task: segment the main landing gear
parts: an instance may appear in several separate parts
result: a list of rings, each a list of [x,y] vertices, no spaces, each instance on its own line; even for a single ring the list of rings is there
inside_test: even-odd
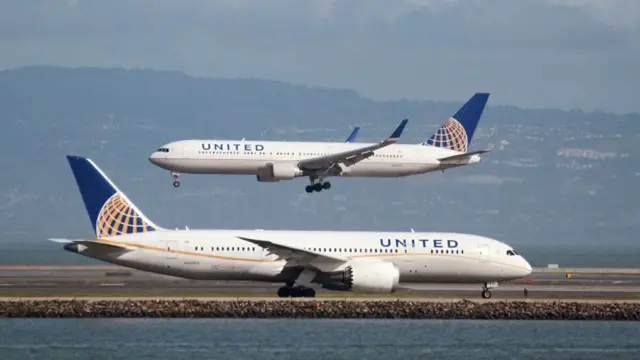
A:
[[[319,192],[323,190],[327,190],[331,188],[331,183],[328,181],[324,182],[322,178],[320,178],[310,177],[311,184],[306,186],[304,190],[308,193],[312,193],[314,191]]]
[[[491,290],[489,290],[498,286],[497,282],[485,282],[483,288],[481,295],[482,295],[482,298],[487,299],[491,298],[492,294]]]
[[[180,186],[179,174],[176,172],[172,172],[172,176],[174,181],[173,182],[173,186],[177,188],[178,187]]]
[[[286,285],[278,289],[277,293],[278,297],[282,298],[291,297],[291,298],[298,297],[311,297],[311,298],[315,297],[316,293],[314,289],[309,287],[301,286],[294,286],[291,284],[286,284]]]

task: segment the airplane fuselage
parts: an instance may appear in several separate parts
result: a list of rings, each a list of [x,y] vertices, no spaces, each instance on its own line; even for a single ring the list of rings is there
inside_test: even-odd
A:
[[[198,140],[186,140],[171,143],[163,146],[166,151],[156,151],[150,156],[150,161],[160,167],[177,173],[212,174],[259,175],[269,163],[289,164],[293,169],[300,160],[323,156],[359,148],[374,144],[368,143],[308,142],[249,141]],[[373,156],[345,168],[338,174],[327,173],[322,176],[369,177],[399,177],[447,169],[453,167],[477,163],[480,157],[456,161],[440,162],[439,158],[460,154],[460,152],[447,149],[415,144],[394,144],[375,151]],[[301,171],[296,177],[314,175]]]
[[[240,240],[238,236],[282,243],[327,255],[348,258],[347,262],[341,265],[337,263],[319,263],[315,265],[326,274],[338,273],[352,262],[369,261],[390,261],[399,269],[401,283],[475,283],[516,279],[527,275],[532,271],[529,265],[519,254],[509,254],[511,247],[494,239],[473,235],[453,233],[405,233],[389,232],[226,230],[161,230],[145,233],[130,234],[96,240],[100,242],[131,249],[121,254],[96,247],[68,246],[67,250],[107,262],[142,270],[184,278],[202,280],[240,280],[278,282],[295,280],[300,272],[295,263],[288,263],[251,242]]]

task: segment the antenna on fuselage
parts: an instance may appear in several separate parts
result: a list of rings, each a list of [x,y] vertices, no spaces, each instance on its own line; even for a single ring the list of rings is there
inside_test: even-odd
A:
[[[411,232],[414,233],[415,233],[414,229],[412,228],[410,228]]]

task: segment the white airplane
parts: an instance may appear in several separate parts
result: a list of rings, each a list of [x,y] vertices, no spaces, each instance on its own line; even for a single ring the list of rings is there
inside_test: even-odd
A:
[[[332,176],[353,177],[398,177],[420,174],[478,163],[482,154],[490,150],[468,151],[471,140],[489,97],[489,93],[477,93],[466,103],[427,140],[419,144],[396,144],[408,120],[404,120],[390,137],[378,143],[327,142],[250,141],[243,139],[239,141],[217,140],[185,140],[168,143],[152,153],[149,159],[153,164],[172,172],[175,187],[180,186],[179,173],[255,175],[260,182],[275,182],[308,176],[311,184],[305,187],[307,193],[331,188],[331,183],[325,179]]]
[[[484,283],[482,297],[491,298],[491,291],[499,282],[524,277],[530,274],[532,269],[528,262],[509,245],[487,237],[459,233],[417,232],[222,230],[167,229],[154,224],[127,198],[89,158],[67,156],[95,232],[95,240],[49,239],[63,243],[66,250],[110,263],[150,272],[197,280],[236,280],[285,283],[277,292],[279,297],[315,297],[315,288],[322,287],[330,290],[364,292],[394,292],[401,283]]]

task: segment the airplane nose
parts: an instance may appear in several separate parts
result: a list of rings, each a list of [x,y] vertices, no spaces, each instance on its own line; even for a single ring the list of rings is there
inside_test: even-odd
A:
[[[164,158],[164,154],[163,154],[159,152],[154,152],[150,155],[149,160],[150,162],[154,164],[158,165],[160,160]]]
[[[522,267],[523,271],[523,273],[522,277],[525,277],[531,274],[532,272],[532,268],[530,264],[527,261],[523,259],[523,263],[524,263]]]

